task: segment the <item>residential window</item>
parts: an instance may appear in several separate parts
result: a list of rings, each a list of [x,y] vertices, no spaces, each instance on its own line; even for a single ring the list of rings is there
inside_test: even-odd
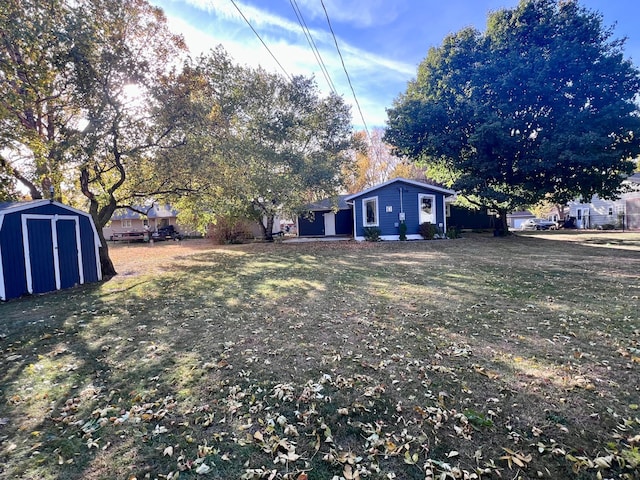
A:
[[[612,216],[613,214],[613,208],[614,207],[610,206],[608,208],[608,216]]]
[[[122,228],[131,228],[132,225],[131,220],[132,219],[122,219],[121,222]]]
[[[369,198],[363,199],[363,225],[366,227],[377,226],[379,225],[378,218],[378,198],[376,197]]]

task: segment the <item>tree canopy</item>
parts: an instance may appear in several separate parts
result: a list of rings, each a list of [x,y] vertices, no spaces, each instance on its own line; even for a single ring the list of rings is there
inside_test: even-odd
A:
[[[544,200],[561,204],[579,196],[590,198],[594,193],[604,197],[615,195],[624,177],[633,171],[633,159],[640,153],[640,119],[636,102],[640,88],[640,72],[623,54],[624,39],[614,39],[610,28],[604,27],[601,15],[581,7],[577,1],[522,0],[516,8],[500,10],[490,15],[485,33],[469,28],[446,37],[441,46],[431,49],[419,67],[416,78],[388,111],[388,128],[384,138],[400,154],[428,163],[430,176],[456,189],[475,203],[499,211],[506,227],[506,213]]]
[[[383,141],[384,129],[375,127],[368,136],[366,131],[360,131],[355,134],[356,147],[353,153],[353,161],[346,166],[344,173],[347,193],[355,193],[392,179],[400,177],[415,179],[424,179],[425,175],[424,169],[420,169],[416,164],[405,161],[391,153],[391,147]]]
[[[197,212],[201,222],[224,216],[252,218],[262,227],[264,238],[271,239],[274,218],[280,213],[293,214],[297,208],[321,196],[336,194],[341,185],[340,169],[349,159],[348,154],[352,144],[351,120],[349,106],[337,95],[321,96],[314,81],[301,76],[295,76],[290,80],[262,69],[235,65],[220,46],[183,70],[199,87],[194,93],[189,111],[193,117],[190,123],[197,126],[190,135],[191,146],[187,147],[189,157],[199,159],[198,178],[200,194],[183,200],[180,205],[184,211]]]
[[[186,50],[181,38],[169,33],[163,13],[143,0],[53,0],[46,2],[30,0],[9,0],[0,6],[0,176],[7,185],[5,191],[11,191],[17,182],[28,189],[31,198],[37,199],[45,196],[43,185],[53,185],[56,197],[89,209],[100,236],[116,208],[138,203],[155,195],[173,193],[184,187],[176,182],[177,172],[156,167],[161,152],[182,142],[181,117],[165,107],[165,103],[180,92],[172,71],[174,62]],[[104,276],[115,274],[108,252],[107,244],[103,240],[100,252]]]

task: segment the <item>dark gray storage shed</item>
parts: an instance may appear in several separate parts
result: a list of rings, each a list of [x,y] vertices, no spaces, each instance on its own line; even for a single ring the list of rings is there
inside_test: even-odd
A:
[[[99,253],[100,241],[94,224],[89,214],[57,202],[46,200],[36,200],[24,202],[0,203],[0,300],[4,301],[28,294],[37,294],[71,287],[81,284],[102,280]]]

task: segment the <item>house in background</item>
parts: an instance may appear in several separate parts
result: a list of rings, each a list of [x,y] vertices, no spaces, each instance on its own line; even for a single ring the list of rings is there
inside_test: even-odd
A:
[[[507,214],[507,223],[510,229],[519,230],[524,222],[529,219],[536,218],[534,214],[528,211],[518,211]]]
[[[423,223],[428,222],[436,226],[440,231],[445,232],[447,228],[446,201],[455,200],[456,193],[452,190],[421,182],[402,178],[396,178],[352,195],[346,196],[345,201],[352,206],[353,224],[353,235],[356,240],[365,240],[365,227],[377,227],[380,231],[380,238],[384,240],[399,240],[401,222],[405,223],[407,227],[406,233],[407,239],[423,239],[419,232],[419,226]]]
[[[299,236],[305,237],[328,236],[351,236],[353,233],[353,220],[351,206],[346,201],[347,195],[342,195],[335,197],[322,200],[308,205],[303,208],[304,214],[298,216],[296,228]]]
[[[585,229],[602,228],[616,228],[634,230],[640,229],[640,173],[635,173],[623,181],[620,195],[617,199],[609,200],[602,199],[595,195],[588,201],[578,199],[568,203],[569,209],[569,216],[575,218],[577,228]]]
[[[22,202],[0,203],[0,300],[7,300],[29,294],[38,294],[71,287],[85,283],[101,281],[102,275],[99,254],[100,242],[96,228],[89,214],[60,203],[48,200],[37,200]]]
[[[187,226],[181,225],[178,221],[178,211],[169,205],[159,205],[155,203],[149,207],[141,206],[136,209],[143,212],[148,210],[147,216],[127,208],[118,209],[112,217],[110,222],[103,229],[103,234],[106,239],[112,239],[116,234],[139,233],[147,231],[154,232],[160,228],[172,225],[177,230],[184,235],[193,235],[197,233]]]

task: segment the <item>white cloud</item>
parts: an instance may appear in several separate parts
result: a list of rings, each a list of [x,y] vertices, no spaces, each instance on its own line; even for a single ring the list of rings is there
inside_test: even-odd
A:
[[[167,12],[170,29],[183,35],[192,54],[199,55],[221,44],[236,62],[254,67],[259,65],[268,70],[282,73],[280,68],[230,2],[223,2],[208,0],[185,0],[190,5],[208,14],[197,19],[198,25]],[[397,93],[392,86],[385,90],[385,85],[397,85],[415,74],[415,66],[384,57],[349,44],[338,38],[338,43],[368,126],[382,125],[386,118],[385,108]],[[330,89],[298,23],[240,3],[236,1],[243,13],[262,38],[287,73],[314,76],[322,92],[326,94]],[[337,91],[352,105],[353,124],[362,125],[358,111],[332,36],[329,32],[315,29],[311,33]]]
[[[332,21],[349,23],[356,27],[361,28],[386,25],[392,22],[398,17],[400,13],[406,9],[407,4],[406,0],[323,0],[328,14]],[[325,12],[319,0],[297,0],[299,4],[315,18],[326,18]],[[384,16],[379,13],[384,11]]]

